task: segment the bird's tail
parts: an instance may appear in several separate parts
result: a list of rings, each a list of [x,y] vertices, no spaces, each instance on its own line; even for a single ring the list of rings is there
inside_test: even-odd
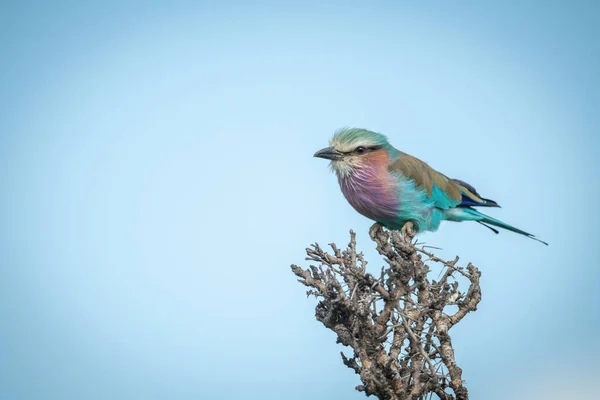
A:
[[[525,236],[532,239],[540,242],[546,245],[549,244],[539,239],[532,234],[519,229],[501,221],[484,214],[476,210],[469,208],[461,208],[462,211],[468,214],[468,219],[476,221],[487,227],[497,233],[499,232],[491,227],[487,225],[487,224],[502,228]]]

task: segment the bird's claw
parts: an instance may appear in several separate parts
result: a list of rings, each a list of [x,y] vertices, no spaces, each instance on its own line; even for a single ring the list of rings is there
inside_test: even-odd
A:
[[[411,242],[412,240],[416,234],[415,230],[414,229],[414,225],[412,221],[409,221],[405,223],[401,229],[401,233],[404,238],[408,238]]]

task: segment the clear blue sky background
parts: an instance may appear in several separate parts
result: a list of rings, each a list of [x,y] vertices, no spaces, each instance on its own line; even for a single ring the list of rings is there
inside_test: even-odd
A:
[[[312,241],[346,243],[352,227],[374,270],[381,265],[366,234],[371,222],[354,212],[343,198],[325,161],[311,158],[340,126],[358,126],[385,133],[398,148],[419,157],[450,176],[463,179],[504,206],[492,215],[532,232],[550,243],[548,247],[508,232],[496,236],[478,224],[448,224],[421,239],[445,249],[438,254],[474,262],[482,271],[483,300],[478,310],[453,330],[457,356],[474,399],[590,398],[597,385],[600,328],[599,265],[600,34],[599,10],[592,1],[524,2],[321,2],[235,4],[190,2],[46,2],[4,1],[0,6],[0,370],[0,399],[361,399],[357,377],[341,363],[334,335],[314,320],[314,299],[308,299],[288,268],[291,263],[305,264],[303,250]],[[565,383],[579,391],[576,396],[565,396]]]

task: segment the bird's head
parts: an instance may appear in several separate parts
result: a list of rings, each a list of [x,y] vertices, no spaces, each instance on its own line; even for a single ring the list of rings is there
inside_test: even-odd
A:
[[[337,131],[329,142],[330,146],[320,150],[315,153],[313,157],[317,157],[331,160],[331,167],[338,175],[344,177],[350,174],[354,170],[370,164],[380,155],[391,147],[387,139],[384,135],[363,129],[351,128],[343,128]]]

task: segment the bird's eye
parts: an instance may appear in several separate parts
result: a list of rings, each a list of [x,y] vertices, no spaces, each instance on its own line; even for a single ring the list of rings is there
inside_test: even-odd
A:
[[[367,149],[365,147],[361,146],[360,146],[355,149],[356,153],[361,154],[365,153]]]

